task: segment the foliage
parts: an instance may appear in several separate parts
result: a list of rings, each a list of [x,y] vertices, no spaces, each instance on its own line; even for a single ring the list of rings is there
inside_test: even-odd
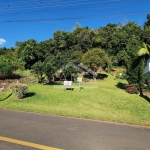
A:
[[[138,83],[139,87],[140,95],[143,96],[143,92],[142,87],[143,86],[146,79],[146,74],[144,77],[144,71],[146,64],[147,60],[150,56],[150,46],[147,44],[143,43],[143,47],[138,51],[138,56],[139,56],[137,64],[139,65],[138,75],[139,79],[138,77]]]
[[[15,69],[15,67],[9,62],[1,62],[0,60],[0,78],[2,78],[6,76],[10,76]]]
[[[150,45],[150,38],[148,38],[150,35],[150,15],[147,15],[147,20],[144,24],[144,28],[143,28],[134,22],[129,22],[125,24],[121,23],[115,24],[110,23],[103,27],[99,27],[98,29],[91,29],[87,27],[81,27],[81,25],[77,23],[71,32],[57,30],[54,33],[52,38],[46,41],[38,42],[36,40],[32,39],[22,42],[16,42],[16,47],[8,49],[4,47],[0,49],[0,54],[3,61],[12,63],[16,68],[21,69],[32,69],[34,73],[36,73],[39,79],[42,80],[45,75],[48,79],[50,81],[54,72],[58,69],[62,68],[62,66],[68,64],[66,63],[72,62],[76,64],[76,65],[80,63],[84,60],[86,55],[91,54],[93,49],[100,49],[104,51],[107,56],[103,58],[95,54],[97,57],[92,56],[88,59],[85,60],[89,62],[85,62],[95,73],[98,67],[104,67],[109,73],[113,66],[121,66],[126,67],[127,73],[127,79],[132,80],[131,76],[135,76],[135,78],[138,78],[138,74],[134,73],[134,68],[131,67],[137,56],[138,50],[140,49],[142,41],[147,44],[142,48],[149,48],[148,45]],[[89,63],[90,61],[93,63]],[[132,81],[133,83],[136,81]]]
[[[13,93],[15,94],[18,99],[20,99],[24,98],[26,93],[27,93],[28,86],[25,84],[12,84],[10,88],[11,88]]]
[[[150,51],[149,48],[150,50],[150,45],[143,43],[143,47],[138,51],[138,56],[149,55],[150,55]]]
[[[77,75],[78,77],[77,73],[78,73],[76,69],[72,67],[67,67],[69,68],[65,68],[63,71],[63,72],[67,79],[67,77],[70,77],[72,79],[70,80],[77,81]]]
[[[56,65],[57,61],[54,56],[51,56],[47,57],[48,58],[44,61],[43,72],[44,74],[45,72],[45,76],[46,75],[49,82],[51,82],[53,75],[57,70],[58,68],[57,67],[57,63]]]
[[[127,77],[126,72],[124,71],[122,72],[117,72],[115,78],[116,79],[126,79]]]
[[[126,91],[127,93],[134,94],[138,94],[138,89],[136,85],[132,84],[131,84],[127,86]]]
[[[0,55],[2,55],[6,53],[7,52],[7,48],[5,47],[1,48],[0,49]]]
[[[41,83],[42,83],[45,77],[45,73],[44,70],[45,64],[43,62],[39,61],[35,63],[32,67],[32,73],[36,75],[35,76],[38,78],[38,82]]]
[[[73,54],[73,61],[76,65],[77,64],[81,63],[83,55],[83,52],[81,51],[75,51]]]
[[[144,29],[149,28],[150,26],[150,14],[147,14],[147,20],[144,24]]]
[[[106,68],[109,66],[109,59],[107,55],[103,50],[98,48],[93,48],[95,49],[90,50],[84,54],[82,59],[82,63],[88,67],[93,71],[96,73],[99,67],[101,67],[105,69]],[[94,76],[93,76],[94,78],[96,77]]]

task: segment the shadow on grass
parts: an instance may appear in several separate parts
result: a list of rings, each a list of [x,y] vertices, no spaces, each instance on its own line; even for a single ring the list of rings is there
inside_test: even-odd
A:
[[[27,94],[26,92],[25,98],[31,97],[35,95],[37,93],[32,92],[28,92]]]
[[[144,98],[146,101],[150,103],[150,98],[148,96],[144,95],[140,95],[140,97]]]
[[[125,90],[127,86],[127,84],[119,82],[118,82],[116,86],[118,88]],[[146,101],[150,103],[150,98],[148,96],[144,95],[140,95],[140,97],[141,97],[146,100]]]
[[[83,77],[89,79],[93,79],[93,75],[91,74],[84,74]]]
[[[101,79],[102,80],[108,77],[108,76],[109,75],[105,74],[98,73],[97,75],[97,79]],[[86,74],[82,77],[89,79],[93,79],[93,75],[91,74]]]
[[[102,79],[102,80],[108,77],[108,76],[109,75],[105,74],[98,73],[97,78],[98,79]]]
[[[7,97],[1,100],[0,98],[0,101],[3,101],[9,98],[12,94],[11,92]]]
[[[127,84],[125,83],[118,82],[116,86],[118,88],[125,90],[127,86]]]
[[[53,81],[49,83],[44,84],[47,85],[63,85],[63,82],[61,81],[54,81],[53,83]]]
[[[65,88],[65,90],[68,90],[73,91],[75,89],[73,88]]]

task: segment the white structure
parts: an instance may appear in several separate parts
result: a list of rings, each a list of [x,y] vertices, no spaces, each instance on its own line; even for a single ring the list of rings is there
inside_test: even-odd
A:
[[[146,75],[146,73],[150,72],[150,57],[147,61],[147,65],[144,72]]]
[[[82,78],[78,77],[80,78],[77,78],[77,82],[81,83],[82,82]]]
[[[147,78],[149,87],[150,89],[150,57],[147,61],[147,63],[144,73],[147,74]]]
[[[69,86],[67,87],[72,86],[72,81],[64,81],[64,86]]]

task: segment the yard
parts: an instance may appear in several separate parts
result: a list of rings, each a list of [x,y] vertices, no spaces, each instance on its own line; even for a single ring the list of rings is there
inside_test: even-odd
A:
[[[28,91],[25,98],[21,100],[17,100],[15,96],[13,95],[9,89],[4,92],[0,95],[0,108],[16,110],[34,112],[49,114],[68,116],[81,118],[85,118],[98,120],[102,120],[116,122],[124,123],[141,125],[150,126],[150,110],[149,97],[145,95],[145,99],[135,94],[129,94],[125,92],[124,87],[127,84],[125,80],[118,79],[114,80],[116,78],[112,75],[108,75],[108,77],[102,80],[98,80],[95,82],[80,83],[83,88],[79,93],[79,87],[78,83],[73,83],[74,91],[68,90],[64,90],[63,82],[61,85],[35,84],[29,86]]]

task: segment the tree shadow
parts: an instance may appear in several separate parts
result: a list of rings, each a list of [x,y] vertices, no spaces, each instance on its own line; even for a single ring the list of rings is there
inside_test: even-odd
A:
[[[24,98],[26,98],[34,96],[36,93],[34,92],[29,92],[27,93],[26,93]]]
[[[108,75],[106,74],[98,73],[96,79],[101,79],[102,80],[108,77]],[[86,74],[82,77],[89,79],[93,79],[93,75],[91,74]]]
[[[65,90],[75,91],[74,90],[74,88],[72,87],[68,88],[65,88]]]
[[[44,84],[47,85],[63,85],[63,82],[61,81],[51,81],[51,82]]]
[[[12,95],[12,91],[8,96],[1,100],[0,101],[4,101]]]
[[[125,83],[118,82],[116,86],[118,88],[125,90],[127,86],[127,84]]]
[[[91,74],[84,74],[83,77],[89,79],[93,79],[93,75]]]
[[[108,77],[108,76],[109,75],[105,74],[98,73],[97,75],[97,79],[102,79],[102,80]]]
[[[146,101],[150,103],[150,98],[148,96],[144,95],[140,95],[140,97],[144,98]]]

